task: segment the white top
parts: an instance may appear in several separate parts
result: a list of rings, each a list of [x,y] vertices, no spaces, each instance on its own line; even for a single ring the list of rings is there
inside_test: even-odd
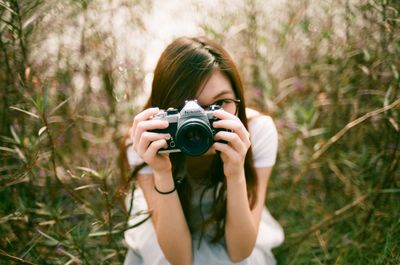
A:
[[[271,117],[260,114],[251,110],[249,116],[253,116],[248,123],[254,163],[255,168],[271,167],[275,164],[277,152],[278,140],[277,130]],[[125,232],[125,239],[129,249],[124,265],[132,264],[147,265],[165,265],[169,264],[166,260],[157,241],[154,229],[150,219],[142,224]],[[283,242],[284,238],[283,230],[279,224],[271,215],[268,210],[264,208],[261,218],[259,230],[256,245],[250,257],[241,262],[236,264],[245,265],[256,264],[271,265],[276,263],[271,251],[272,248],[278,246]],[[206,240],[202,240],[200,246],[193,244],[193,264],[233,264],[227,255],[225,248],[223,244],[211,244]],[[147,205],[142,190],[137,188],[134,195],[132,214],[128,225],[132,225],[146,218],[147,214],[139,214],[147,211]],[[137,155],[132,146],[127,149],[128,162],[132,167],[143,163],[143,160]],[[207,198],[202,201],[201,209],[207,209],[211,202]],[[147,166],[138,172],[141,174],[152,174],[151,168]],[[126,199],[127,206],[130,206],[131,194]],[[194,203],[195,209],[200,206]],[[196,240],[196,236],[192,235],[193,240]]]
[[[262,115],[252,118],[248,123],[248,129],[250,134],[250,138],[252,145],[254,168],[271,167],[275,164],[278,145],[278,136],[276,128],[273,121],[271,117]],[[132,167],[136,166],[144,162],[134,150],[132,145],[130,145],[127,150],[127,156],[129,164]],[[149,166],[145,166],[144,168],[139,171],[139,174],[152,174],[152,170]]]

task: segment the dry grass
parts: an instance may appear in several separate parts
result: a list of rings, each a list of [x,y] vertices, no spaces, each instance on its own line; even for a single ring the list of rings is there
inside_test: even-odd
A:
[[[203,1],[193,1],[185,3],[198,12],[198,31],[220,41],[230,50],[242,71],[250,104],[270,113],[275,119],[280,135],[279,157],[271,179],[267,204],[273,214],[285,228],[286,238],[284,245],[274,250],[280,264],[400,264],[400,250],[400,149],[400,76],[400,4],[396,1],[281,1],[242,0],[233,2],[221,1],[218,8]],[[0,202],[0,264],[122,264],[126,250],[122,239],[128,216],[122,204],[118,187],[121,176],[118,158],[119,142],[146,92],[146,49],[152,38],[146,27],[145,18],[155,5],[150,1],[88,1],[0,0],[0,85]]]

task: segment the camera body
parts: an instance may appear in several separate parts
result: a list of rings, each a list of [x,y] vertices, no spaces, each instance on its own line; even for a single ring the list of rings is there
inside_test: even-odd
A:
[[[216,133],[220,131],[225,131],[225,129],[215,128],[213,127],[213,123],[219,119],[215,118],[213,115],[216,110],[220,109],[220,105],[211,105],[208,110],[204,110],[197,102],[196,100],[188,100],[180,112],[176,109],[172,108],[165,110],[160,110],[152,119],[166,120],[169,124],[168,128],[152,130],[151,132],[162,133],[168,133],[172,136],[167,141],[168,147],[159,150],[159,153],[163,153],[182,152],[190,156],[199,156],[203,154],[211,147],[214,142],[213,138]]]

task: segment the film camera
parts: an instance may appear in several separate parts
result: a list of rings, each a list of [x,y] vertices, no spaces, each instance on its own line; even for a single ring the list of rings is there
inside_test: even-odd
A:
[[[221,107],[218,105],[211,105],[208,110],[204,110],[197,102],[196,100],[190,100],[185,102],[183,109],[179,112],[177,109],[171,108],[164,110],[160,110],[152,119],[168,120],[169,126],[164,129],[160,129],[152,130],[152,132],[163,133],[168,133],[172,136],[167,142],[169,147],[159,150],[160,153],[182,152],[190,156],[199,156],[203,154],[211,147],[214,142],[213,138],[216,133],[220,131],[225,131],[225,129],[217,129],[213,127],[213,122],[220,120],[214,117],[213,118],[213,113]]]

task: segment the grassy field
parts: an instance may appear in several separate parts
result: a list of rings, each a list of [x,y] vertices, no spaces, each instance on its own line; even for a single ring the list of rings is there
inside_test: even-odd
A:
[[[230,51],[242,72],[249,104],[270,114],[278,127],[280,141],[278,159],[271,178],[266,205],[285,229],[286,243],[273,251],[279,264],[400,264],[400,2],[395,0],[281,1],[242,0],[211,2],[183,1],[183,10],[194,13],[192,34],[206,35],[219,41]],[[123,205],[124,193],[118,188],[127,172],[120,170],[119,142],[147,94],[151,71],[149,60],[157,54],[151,47],[162,47],[181,33],[164,21],[152,25],[148,22],[163,11],[161,1],[32,0],[28,1],[0,0],[0,264],[122,264],[126,251],[122,234],[127,228],[128,214]],[[165,12],[172,18],[178,17],[172,8]]]

